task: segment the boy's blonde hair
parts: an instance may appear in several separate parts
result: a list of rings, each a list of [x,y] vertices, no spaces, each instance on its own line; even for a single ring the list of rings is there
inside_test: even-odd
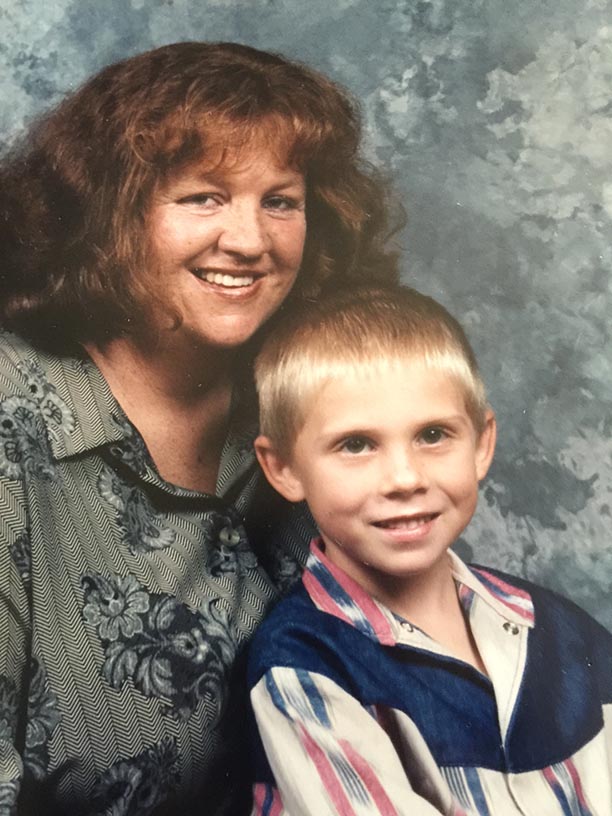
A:
[[[255,363],[255,380],[259,398],[261,433],[270,439],[279,452],[289,454],[313,400],[327,382],[395,366],[409,360],[421,360],[428,366],[453,378],[464,392],[466,409],[478,434],[483,430],[488,406],[484,387],[473,351],[461,326],[445,308],[433,299],[407,287],[361,289],[351,293],[343,292],[324,301],[301,306],[301,312],[287,312],[265,341]]]

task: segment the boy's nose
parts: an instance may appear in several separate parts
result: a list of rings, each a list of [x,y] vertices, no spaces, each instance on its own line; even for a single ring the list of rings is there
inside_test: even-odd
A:
[[[218,246],[222,251],[247,258],[258,258],[270,249],[271,241],[265,220],[265,216],[258,207],[246,204],[242,205],[235,204],[227,208],[218,241]]]
[[[398,493],[409,493],[427,488],[428,482],[427,470],[425,465],[417,454],[411,451],[398,451],[388,457],[383,480],[383,491],[386,495]]]

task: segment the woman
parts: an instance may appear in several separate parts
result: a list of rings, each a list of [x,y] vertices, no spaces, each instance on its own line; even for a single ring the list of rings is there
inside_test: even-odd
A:
[[[249,360],[259,330],[286,299],[325,296],[326,289],[395,277],[394,262],[383,250],[384,202],[380,184],[358,163],[358,118],[347,95],[323,76],[280,57],[235,44],[178,43],[146,53],[104,69],[36,126],[24,147],[2,168],[0,238],[6,256],[0,280],[0,463],[0,812],[88,814],[239,813],[238,706],[228,702],[237,656],[281,586],[292,578],[309,534],[308,521],[267,491],[253,463]]]

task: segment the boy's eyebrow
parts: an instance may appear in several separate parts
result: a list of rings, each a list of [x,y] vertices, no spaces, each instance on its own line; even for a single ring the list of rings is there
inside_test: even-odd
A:
[[[376,426],[350,425],[345,426],[338,426],[319,429],[317,436],[320,444],[327,445],[332,445],[350,437],[370,437],[375,436],[380,429],[377,430]]]
[[[323,431],[321,435],[326,438],[336,438],[348,436],[362,436],[371,435],[377,431],[377,426],[356,426],[340,426]]]
[[[433,425],[451,423],[470,424],[471,420],[467,414],[460,413],[460,414],[443,415],[443,416],[436,418],[429,418],[418,424],[425,425]]]
[[[363,424],[351,424],[332,426],[323,430],[321,435],[327,437],[332,437],[356,435],[366,435],[375,433],[381,430],[381,426],[375,423],[371,424]],[[413,423],[419,427],[426,427],[430,425],[459,424],[471,424],[470,417],[466,414],[456,414],[428,417],[421,420],[416,419]]]

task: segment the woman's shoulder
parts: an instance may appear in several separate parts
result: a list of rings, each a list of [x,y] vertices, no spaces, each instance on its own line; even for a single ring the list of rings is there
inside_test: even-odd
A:
[[[31,380],[34,373],[39,375],[37,379],[41,378],[42,373],[40,353],[34,346],[21,336],[5,331],[0,331],[0,400],[10,397],[29,397],[32,393],[32,387]]]
[[[0,477],[12,480],[22,480],[28,476],[47,481],[53,478],[53,445],[59,446],[62,432],[70,433],[74,428],[75,424],[71,409],[59,395],[47,372],[50,359],[23,338],[7,332],[0,332]]]

